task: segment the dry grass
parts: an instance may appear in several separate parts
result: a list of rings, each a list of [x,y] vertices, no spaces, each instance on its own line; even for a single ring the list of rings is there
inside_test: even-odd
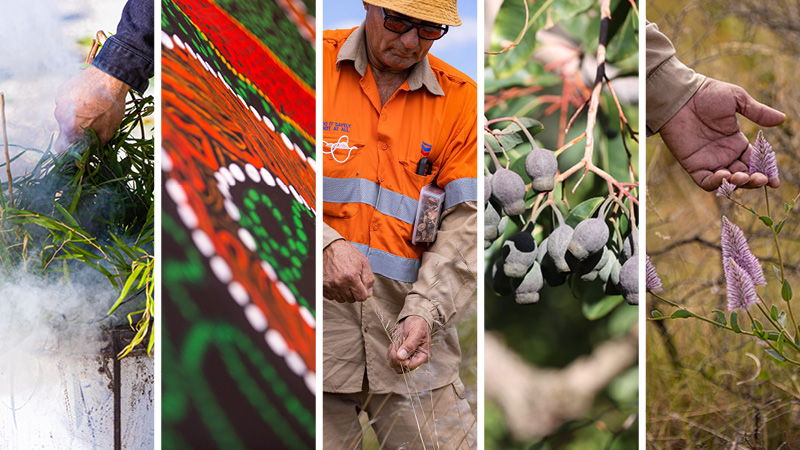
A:
[[[755,449],[800,448],[800,378],[796,368],[779,365],[751,338],[721,331],[695,320],[677,320],[647,324],[647,433],[648,449],[704,448]],[[800,10],[794,2],[714,1],[683,0],[674,2],[648,2],[648,20],[658,23],[661,30],[673,38],[680,59],[700,72],[745,87],[755,98],[787,113],[787,124],[764,132],[777,154],[782,184],[781,188],[770,192],[770,205],[781,219],[783,204],[800,194],[800,102],[800,93],[796,81],[797,59],[800,54]],[[725,215],[742,228],[755,254],[760,258],[770,284],[758,291],[771,303],[784,308],[772,266],[778,262],[768,229],[750,214],[727,201],[698,190],[657,137],[648,139],[647,248],[665,284],[665,296],[681,303],[700,314],[711,316],[711,309],[725,309],[725,289],[719,247],[720,216]],[[780,236],[787,278],[800,292],[800,214],[796,208]],[[736,193],[741,201],[765,212],[764,191]],[[739,119],[745,134],[753,141],[757,130],[748,120]],[[666,312],[672,309],[648,296],[648,315],[654,307]],[[800,310],[795,296],[795,312]]]

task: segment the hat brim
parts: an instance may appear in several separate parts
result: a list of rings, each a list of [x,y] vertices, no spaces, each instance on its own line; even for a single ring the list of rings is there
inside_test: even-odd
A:
[[[364,0],[366,3],[391,10],[410,17],[431,23],[452,26],[460,26],[462,23],[457,10],[457,4],[456,0],[437,1],[431,0],[417,0],[413,1],[407,0]]]

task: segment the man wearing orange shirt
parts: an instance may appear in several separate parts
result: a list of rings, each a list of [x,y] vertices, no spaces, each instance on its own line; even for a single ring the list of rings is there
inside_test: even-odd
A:
[[[461,355],[453,317],[474,301],[477,272],[477,91],[475,81],[428,53],[435,40],[444,37],[449,27],[461,25],[455,1],[365,0],[366,21],[354,30],[325,31],[323,41],[323,216],[324,223],[323,279],[324,301],[323,348],[323,438],[326,448],[349,448],[362,436],[357,413],[365,410],[384,448],[420,448],[424,446],[447,448],[474,448],[476,426],[458,373]],[[432,183],[445,191],[441,222],[435,242],[412,244],[412,232],[421,188]]]

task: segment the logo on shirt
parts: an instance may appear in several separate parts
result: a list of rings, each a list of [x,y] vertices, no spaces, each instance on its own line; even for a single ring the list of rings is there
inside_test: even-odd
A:
[[[429,144],[423,141],[421,145],[421,154],[426,157],[428,156],[432,148],[431,144]]]
[[[323,121],[323,131],[340,131],[345,133],[349,133],[351,125],[350,123],[339,122],[333,121]]]

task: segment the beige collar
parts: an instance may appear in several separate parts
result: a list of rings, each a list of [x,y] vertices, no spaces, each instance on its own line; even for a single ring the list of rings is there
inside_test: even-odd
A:
[[[362,77],[365,75],[368,63],[368,58],[366,52],[366,47],[365,26],[363,22],[360,26],[350,34],[342,46],[338,54],[336,63],[338,68],[339,63],[347,60],[352,61],[356,70]],[[427,55],[420,62],[414,65],[407,81],[411,90],[416,90],[424,86],[431,94],[443,96],[445,95],[431,68]]]

